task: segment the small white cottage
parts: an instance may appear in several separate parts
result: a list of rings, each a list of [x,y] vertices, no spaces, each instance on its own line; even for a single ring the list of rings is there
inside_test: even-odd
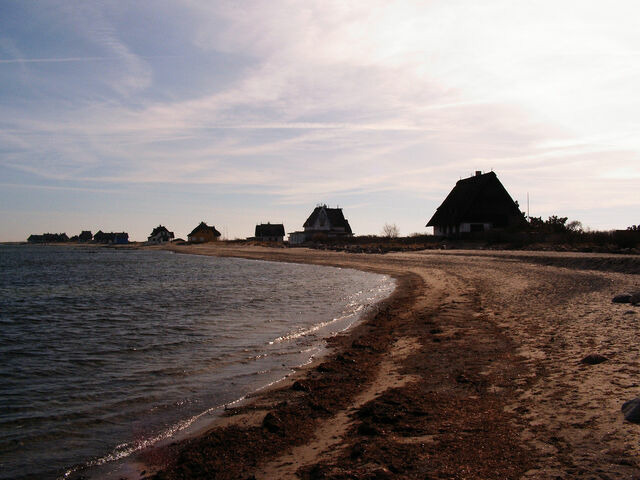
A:
[[[154,228],[151,234],[148,238],[148,243],[157,244],[165,243],[171,241],[174,237],[174,233],[169,231],[165,226],[159,225],[158,227]]]

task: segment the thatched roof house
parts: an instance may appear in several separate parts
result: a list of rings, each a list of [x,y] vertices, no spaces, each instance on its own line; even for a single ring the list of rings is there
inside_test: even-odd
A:
[[[305,222],[303,226],[305,232],[294,232],[289,235],[289,241],[293,244],[321,239],[347,237],[353,236],[351,228],[343,213],[341,208],[330,208],[325,205],[317,206]]]
[[[256,225],[255,230],[255,236],[256,240],[270,242],[282,242],[285,234],[285,230],[283,224],[272,224],[268,223],[266,224],[262,224]]]
[[[214,226],[208,226],[205,222],[201,222],[188,236],[188,241],[194,243],[202,243],[206,242],[217,241],[221,234],[220,232],[216,230]]]
[[[524,215],[499,180],[494,172],[484,173],[476,171],[475,175],[469,178],[459,180],[444,201],[437,209],[435,213],[426,226],[433,226],[435,236],[448,236],[506,228],[522,224],[525,220]]]
[[[35,234],[30,235],[27,240],[30,243],[58,243],[69,242],[69,237],[64,233],[45,233],[39,235]]]
[[[90,231],[82,231],[80,235],[78,237],[78,241],[83,242],[88,242],[92,241],[93,237],[92,232]]]
[[[98,243],[107,244],[125,244],[129,243],[129,238],[127,232],[110,232],[106,233],[99,230],[93,237],[94,242]]]

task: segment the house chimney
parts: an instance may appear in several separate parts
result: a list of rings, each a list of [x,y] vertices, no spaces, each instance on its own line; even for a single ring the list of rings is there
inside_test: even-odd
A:
[[[482,173],[482,171],[478,170],[476,171],[475,172],[475,176],[480,176]]]

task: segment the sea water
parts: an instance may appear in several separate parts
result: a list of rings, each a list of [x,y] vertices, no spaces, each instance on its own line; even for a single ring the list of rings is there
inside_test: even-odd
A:
[[[0,246],[0,479],[65,478],[123,458],[189,427],[194,421],[224,405],[281,378],[323,350],[323,339],[350,326],[371,306],[391,292],[395,285],[390,277],[339,268],[174,254],[170,252],[90,247]]]

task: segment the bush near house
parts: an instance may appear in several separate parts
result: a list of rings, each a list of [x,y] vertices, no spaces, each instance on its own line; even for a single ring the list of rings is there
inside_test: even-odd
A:
[[[623,253],[640,254],[640,229],[631,227],[626,230],[596,231],[585,229],[580,221],[569,221],[568,217],[553,215],[544,220],[539,217],[531,217],[525,226],[482,232],[467,233],[454,238],[445,239],[431,235],[417,233],[404,237],[389,237],[384,232],[382,236],[372,235],[332,239],[319,237],[306,246],[313,248],[348,251],[358,253],[384,253],[392,251],[409,251],[426,249],[459,248],[545,250]]]

